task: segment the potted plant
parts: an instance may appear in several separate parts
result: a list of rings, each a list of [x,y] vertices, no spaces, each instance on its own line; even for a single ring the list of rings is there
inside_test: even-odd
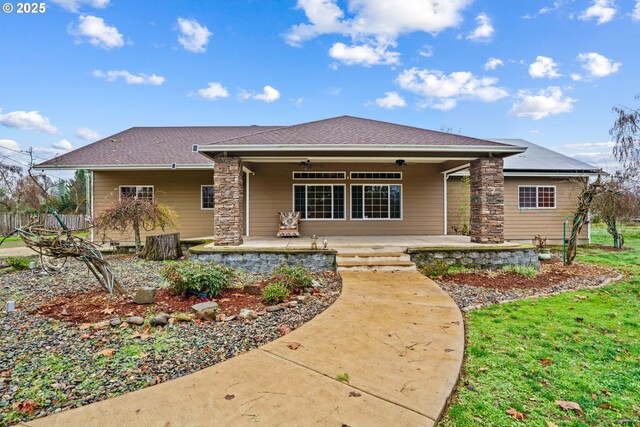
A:
[[[538,255],[539,260],[546,260],[551,259],[552,256],[550,250],[547,245],[547,238],[539,235],[535,235],[534,239],[536,243],[536,248]]]

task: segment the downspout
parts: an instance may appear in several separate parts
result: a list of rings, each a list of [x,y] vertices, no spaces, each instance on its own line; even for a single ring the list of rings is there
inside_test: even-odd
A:
[[[92,169],[88,175],[88,179],[86,183],[87,200],[86,204],[86,208],[88,208],[88,212],[86,214],[91,217],[92,222],[94,218],[94,173]],[[93,242],[94,240],[94,230],[93,225],[90,229],[90,241]]]
[[[250,236],[250,176],[256,173],[248,168],[243,166],[243,170],[245,174],[246,191],[245,192],[245,236],[248,237]]]
[[[443,175],[443,184],[444,192],[443,196],[444,216],[443,214],[444,222],[444,236],[448,235],[448,196],[448,181],[449,175],[446,171]]]

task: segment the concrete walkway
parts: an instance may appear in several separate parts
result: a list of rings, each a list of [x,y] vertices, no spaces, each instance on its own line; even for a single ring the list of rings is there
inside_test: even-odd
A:
[[[343,272],[343,293],[334,304],[310,322],[289,334],[260,348],[198,372],[169,382],[27,423],[31,426],[251,426],[433,426],[439,417],[457,380],[463,357],[464,329],[462,316],[452,299],[430,280],[415,271],[397,272]],[[349,383],[337,381],[336,375],[349,374]]]

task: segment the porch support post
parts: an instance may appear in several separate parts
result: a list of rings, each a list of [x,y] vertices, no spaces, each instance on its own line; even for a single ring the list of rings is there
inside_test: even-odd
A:
[[[499,244],[504,242],[504,187],[503,158],[487,157],[472,161],[470,165],[470,230],[471,242],[487,244]]]
[[[214,159],[214,233],[215,245],[220,246],[236,246],[243,243],[243,223],[244,219],[243,212],[243,176],[242,162],[240,158],[230,157],[218,157]]]

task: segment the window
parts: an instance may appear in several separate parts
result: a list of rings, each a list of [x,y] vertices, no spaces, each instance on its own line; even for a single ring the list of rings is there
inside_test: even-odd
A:
[[[301,212],[301,219],[345,219],[345,185],[294,185],[294,211]]]
[[[133,198],[139,200],[154,201],[154,186],[120,186],[120,199],[125,198]]]
[[[350,175],[351,179],[366,180],[376,179],[377,180],[398,180],[402,179],[402,172],[351,172]]]
[[[342,180],[346,179],[346,172],[293,172],[293,179],[298,180],[324,179],[337,180]]]
[[[402,219],[402,189],[401,185],[351,185],[351,192],[352,199],[351,204],[351,219]]]
[[[556,190],[555,186],[519,186],[519,196],[518,194],[519,201],[518,208],[531,209],[552,209],[556,207],[556,196],[555,192]]]
[[[208,209],[213,209],[215,205],[214,200],[214,185],[201,185],[201,209],[205,210]]]

